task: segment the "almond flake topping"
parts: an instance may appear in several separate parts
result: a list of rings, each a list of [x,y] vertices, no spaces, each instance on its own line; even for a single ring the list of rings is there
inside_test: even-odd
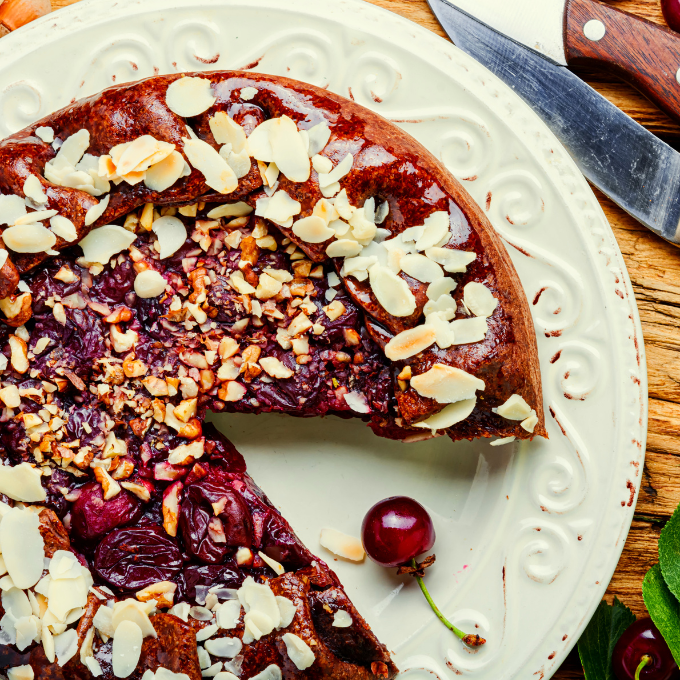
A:
[[[27,509],[22,509],[15,507],[5,513],[0,522],[0,548],[8,573],[17,588],[25,589],[33,587],[41,579],[44,563],[44,542],[39,530],[39,521],[38,514]]]
[[[400,263],[401,269],[407,274],[418,281],[425,283],[431,283],[444,277],[441,267],[437,263],[425,256],[418,254],[408,254],[401,258]]]
[[[34,175],[30,175],[23,184],[23,191],[26,196],[37,204],[43,204],[47,203],[47,197],[43,190],[42,185],[38,177]]]
[[[40,502],[46,500],[46,493],[41,484],[41,475],[40,470],[32,466],[28,462],[23,462],[15,466],[0,466],[0,492],[17,501],[29,503],[32,502]],[[3,391],[0,389],[0,400],[4,398]]]
[[[68,242],[74,242],[77,238],[77,232],[74,223],[67,218],[59,215],[56,215],[50,218],[50,227],[52,232],[57,236]]]
[[[306,131],[309,142],[308,155],[312,158],[320,153],[328,143],[331,133],[328,123],[324,120]],[[330,173],[330,168],[326,171]]]
[[[246,148],[246,135],[244,129],[224,112],[218,112],[209,119],[209,125],[214,138],[217,143],[221,145],[226,144],[231,144],[231,150],[236,153],[239,153]]]
[[[12,195],[0,195],[0,225],[14,225],[17,220],[27,214],[26,205],[23,199],[18,196]]]
[[[320,539],[320,544],[325,548],[334,554],[345,559],[357,562],[363,561],[365,557],[365,552],[359,539],[332,528],[325,528],[321,530]]]
[[[350,627],[353,623],[351,615],[347,611],[343,610],[337,610],[334,615],[332,626],[341,628]]]
[[[234,172],[224,158],[211,146],[207,142],[197,139],[184,138],[184,151],[191,165],[202,173],[208,186],[218,192],[224,194],[232,193],[238,186],[238,181]]]
[[[116,629],[113,639],[112,656],[112,662],[113,672],[115,677],[126,678],[132,674],[138,664],[141,654],[143,639],[142,631],[136,623],[127,619],[121,623]]]
[[[211,219],[216,219],[224,217],[237,217],[249,215],[253,212],[253,208],[243,201],[235,203],[222,205],[212,209],[212,210],[207,213],[207,217]]]
[[[54,141],[55,137],[53,128],[49,127],[38,127],[35,131],[36,136],[38,136],[44,143],[50,144]]]
[[[440,244],[440,242],[448,240],[450,225],[450,218],[448,212],[444,211],[438,211],[433,213],[424,220],[424,228],[421,234],[416,240],[415,247],[417,251],[424,251]]]
[[[362,251],[363,247],[356,241],[348,239],[338,239],[330,244],[326,249],[326,255],[331,258],[340,257],[355,257]]]
[[[498,301],[487,287],[481,283],[471,282],[464,287],[464,301],[466,306],[475,316],[482,317],[490,317],[493,313],[498,305]]]
[[[271,221],[285,228],[289,228],[293,223],[293,216],[301,213],[301,204],[289,196],[287,192],[279,190],[270,198],[266,198],[258,199],[255,214]]]
[[[343,395],[344,399],[347,404],[353,411],[364,414],[370,413],[371,409],[365,396],[359,392],[350,392]]]
[[[450,325],[454,334],[454,345],[459,345],[479,342],[485,339],[488,328],[487,320],[483,317],[475,317],[467,319],[461,319],[452,321]]]
[[[471,399],[475,396],[477,390],[484,390],[485,382],[460,369],[442,364],[434,364],[432,368],[422,374],[412,377],[410,383],[412,388],[423,397],[435,399],[438,403],[445,404]]]
[[[174,149],[167,157],[160,161],[153,164],[146,172],[144,180],[146,186],[152,191],[161,192],[170,188],[181,178],[189,175],[191,171],[182,155]]]
[[[321,217],[312,215],[294,222],[293,227],[293,233],[305,242],[314,244],[318,243],[322,243],[328,240],[334,236],[335,232],[327,226],[327,222]]]
[[[166,103],[171,111],[181,117],[186,118],[197,116],[205,112],[215,104],[216,99],[213,93],[210,80],[198,77],[189,77],[185,76],[171,83],[166,92]]]
[[[291,633],[287,633],[283,635],[282,639],[286,647],[287,654],[291,660],[299,670],[304,670],[313,665],[315,659],[315,655],[307,643],[295,634]]]
[[[2,238],[7,248],[15,252],[22,253],[36,253],[45,252],[51,250],[56,243],[56,235],[41,224],[33,223],[17,226],[13,226],[6,229],[2,232]]]
[[[309,158],[306,148],[298,131],[297,126],[293,120],[284,115],[276,120],[277,124],[271,127],[269,134],[272,151],[273,161],[281,172],[292,182],[304,182],[309,179],[311,171]]]
[[[84,260],[89,263],[107,264],[113,256],[126,249],[136,240],[136,235],[119,226],[113,225],[106,225],[93,230],[83,239],[78,243],[83,251]]]
[[[159,256],[161,260],[171,256],[179,250],[184,244],[187,238],[187,232],[183,222],[177,218],[172,216],[165,216],[153,221],[152,231],[157,235],[160,248]]]
[[[320,173],[318,176],[319,185],[322,190],[338,182],[350,172],[353,164],[353,155],[348,153],[337,165],[333,170],[328,173]]]
[[[436,331],[432,326],[426,325],[422,325],[403,331],[390,340],[385,347],[385,354],[387,358],[393,361],[402,361],[418,354],[434,344],[436,340]]]
[[[500,406],[493,409],[493,412],[506,419],[520,421],[522,421],[530,417],[533,411],[529,405],[520,394],[513,394]]]
[[[161,274],[154,270],[145,270],[136,275],[134,286],[135,293],[141,298],[148,299],[157,297],[164,293],[167,283]]]
[[[536,425],[538,424],[538,418],[536,412],[532,409],[531,414],[528,418],[521,422],[521,427],[527,431],[533,433]]]
[[[245,101],[249,101],[253,99],[257,95],[258,91],[256,88],[250,86],[242,88],[240,92],[240,98]]]
[[[84,221],[85,226],[89,226],[93,224],[103,215],[107,208],[110,200],[110,195],[108,195],[98,203],[87,210]]]
[[[429,301],[437,301],[441,296],[449,294],[457,288],[457,283],[451,278],[445,277],[436,280],[429,285],[427,289],[427,296]]]
[[[474,261],[477,257],[474,252],[461,251],[448,248],[434,247],[425,249],[425,255],[431,260],[443,266],[444,270],[449,273],[465,273],[467,265]]]
[[[447,406],[441,411],[420,422],[412,424],[415,427],[426,428],[434,431],[447,429],[455,424],[464,420],[471,415],[476,405],[476,397],[454,403]]]
[[[396,317],[408,317],[416,311],[416,301],[414,296],[405,280],[399,277],[386,267],[378,265],[371,268],[369,281],[374,295],[383,308],[390,314]]]

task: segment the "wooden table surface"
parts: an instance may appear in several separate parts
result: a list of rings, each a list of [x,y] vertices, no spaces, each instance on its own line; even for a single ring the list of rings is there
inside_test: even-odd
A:
[[[608,218],[626,262],[633,285],[641,317],[647,354],[649,381],[649,432],[642,484],[634,521],[619,564],[607,591],[608,600],[616,595],[639,616],[646,614],[640,587],[645,573],[657,560],[657,542],[661,528],[680,501],[680,250],[668,244],[641,226],[596,190],[596,194]],[[680,149],[680,127],[629,86],[604,72],[579,70],[579,75],[617,106],[675,148]],[[446,36],[424,0],[368,0],[426,27],[441,36]],[[614,4],[620,8],[664,25],[658,0],[617,0]],[[584,677],[575,651],[553,678],[557,680],[571,680]],[[52,0],[54,10],[79,0]]]

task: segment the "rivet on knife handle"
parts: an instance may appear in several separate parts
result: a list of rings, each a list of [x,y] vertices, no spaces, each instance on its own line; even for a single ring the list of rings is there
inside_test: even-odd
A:
[[[629,82],[673,118],[680,122],[680,35],[666,28],[614,8],[596,0],[568,0],[565,18],[565,43],[568,63],[596,63],[611,70]]]

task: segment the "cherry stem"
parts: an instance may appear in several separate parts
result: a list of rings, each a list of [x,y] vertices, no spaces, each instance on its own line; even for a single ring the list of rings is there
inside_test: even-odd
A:
[[[487,641],[476,634],[466,634],[446,619],[434,602],[421,576],[414,574],[422,592],[430,606],[439,620],[459,638],[465,643],[471,646],[481,646]],[[412,558],[411,565],[415,570],[417,566],[415,558]]]
[[[652,657],[648,655],[643,655],[641,660],[636,670],[635,676],[635,680],[640,680],[640,673],[648,664],[652,663]]]

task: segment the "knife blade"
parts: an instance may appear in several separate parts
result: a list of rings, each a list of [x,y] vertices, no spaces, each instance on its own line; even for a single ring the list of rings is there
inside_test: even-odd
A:
[[[680,245],[680,154],[637,123],[559,63],[503,35],[446,0],[428,0],[431,9],[453,42],[501,79],[530,104],[570,153],[584,175],[629,214],[664,239]],[[553,0],[532,0],[536,5]],[[480,0],[469,0],[473,5]]]
[[[584,64],[604,67],[627,80],[672,117],[680,122],[680,34],[596,0],[479,0],[452,0],[452,4],[508,37],[562,65]]]

